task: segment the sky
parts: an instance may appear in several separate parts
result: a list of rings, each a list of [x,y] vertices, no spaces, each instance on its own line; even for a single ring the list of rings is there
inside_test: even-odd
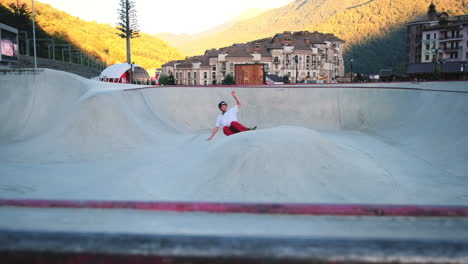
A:
[[[176,34],[186,33],[191,34],[197,33],[206,30],[223,23],[235,17],[244,10],[251,7],[262,8],[275,8],[283,6],[294,0],[135,0],[138,14],[138,23],[142,32],[153,34],[161,32],[168,32]],[[73,15],[89,21],[95,21],[115,25],[117,22],[117,12],[120,0],[39,0],[39,2],[51,4],[54,7]]]

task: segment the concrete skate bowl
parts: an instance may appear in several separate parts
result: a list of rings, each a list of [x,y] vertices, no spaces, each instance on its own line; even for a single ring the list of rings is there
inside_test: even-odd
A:
[[[144,87],[102,83],[81,78],[71,74],[50,70],[33,71],[3,71],[0,77],[0,199],[115,200],[282,203],[395,204],[440,205],[468,205],[468,82],[449,82],[248,87]],[[211,141],[206,141],[218,115],[217,103],[224,99],[233,107],[230,91],[235,89],[242,103],[238,119],[247,126],[257,125],[260,129],[225,137],[221,132]]]

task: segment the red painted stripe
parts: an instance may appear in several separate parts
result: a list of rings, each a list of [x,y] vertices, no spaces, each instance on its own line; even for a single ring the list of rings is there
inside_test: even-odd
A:
[[[124,89],[124,91],[134,91],[148,89],[158,89],[169,88],[173,89],[188,88],[208,88],[206,89],[215,88],[261,88],[265,89],[274,88],[291,88],[314,89],[324,89],[322,88],[331,89],[364,89],[387,90],[399,90],[422,91],[436,92],[457,93],[468,94],[468,91],[458,90],[450,90],[434,89],[426,88],[404,87],[389,87],[367,86],[323,86],[323,84],[318,84],[317,86],[305,85],[279,85],[277,86],[273,85],[241,86],[151,86],[136,88]]]
[[[227,213],[277,214],[292,215],[332,215],[355,216],[402,216],[425,217],[435,216],[442,217],[468,217],[468,206],[429,206],[407,205],[355,205],[351,204],[347,205],[335,204],[266,204],[244,203],[216,203],[194,202],[156,202],[134,201],[89,201],[57,200],[0,200],[0,207],[57,208],[72,208],[117,209],[129,209],[159,211],[188,212]]]

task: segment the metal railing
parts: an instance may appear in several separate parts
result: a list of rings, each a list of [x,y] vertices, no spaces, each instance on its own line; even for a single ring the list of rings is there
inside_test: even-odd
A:
[[[59,55],[61,54],[60,58],[62,62],[65,62],[67,56],[68,63],[78,64],[86,67],[101,70],[107,67],[105,63],[97,59],[97,57],[92,57],[88,55],[81,50],[73,47],[69,44],[57,44],[55,39],[49,38],[44,38],[42,39],[36,39],[36,41],[41,42],[47,42],[47,57],[37,56],[40,58],[48,59],[53,61],[57,61],[57,51],[60,50]],[[24,39],[20,39],[25,42],[25,48],[24,53],[19,53],[22,55],[30,56],[30,52],[31,46],[36,47],[41,46],[36,43],[31,45],[32,39],[30,39],[26,31],[22,31],[19,33],[24,34]]]
[[[440,35],[439,40],[449,40],[462,39],[464,37],[463,34],[458,34],[454,36],[453,35],[449,36],[441,36]]]

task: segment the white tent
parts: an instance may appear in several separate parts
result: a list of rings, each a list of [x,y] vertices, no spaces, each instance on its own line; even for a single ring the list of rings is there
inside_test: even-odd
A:
[[[99,77],[101,81],[113,82],[124,83],[130,83],[130,73],[132,65],[127,63],[121,63],[119,64],[115,64],[108,67],[103,71],[101,73]],[[138,82],[144,82],[149,81],[150,77],[147,71],[142,67],[136,64],[133,64],[133,75],[133,79]]]

